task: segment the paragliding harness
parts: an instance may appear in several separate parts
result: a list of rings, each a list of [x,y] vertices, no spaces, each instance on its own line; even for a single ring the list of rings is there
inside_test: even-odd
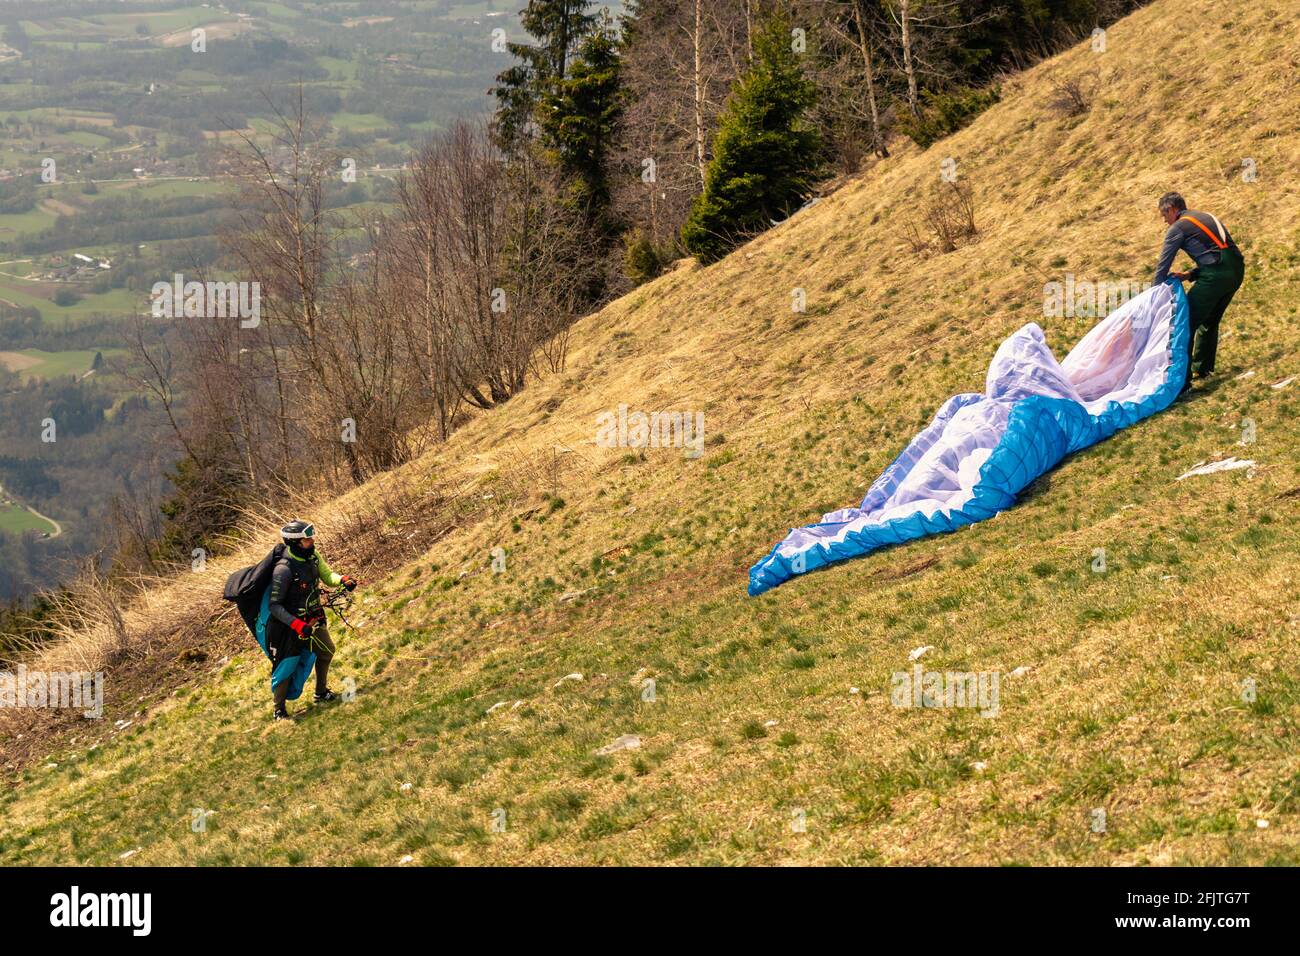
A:
[[[239,614],[254,637],[258,637],[258,621],[264,596],[269,588],[275,567],[283,557],[287,549],[286,545],[278,544],[258,564],[237,570],[228,577],[223,590],[223,598],[236,604]],[[259,643],[265,642],[259,638]]]

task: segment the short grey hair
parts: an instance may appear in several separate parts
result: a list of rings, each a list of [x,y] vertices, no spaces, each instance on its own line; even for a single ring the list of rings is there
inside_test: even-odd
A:
[[[1187,209],[1186,202],[1179,193],[1171,191],[1161,196],[1158,202],[1158,207],[1161,212],[1171,208],[1177,211],[1183,211]]]

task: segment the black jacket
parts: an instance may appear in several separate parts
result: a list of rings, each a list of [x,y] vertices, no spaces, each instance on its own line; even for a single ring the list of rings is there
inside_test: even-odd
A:
[[[268,647],[272,648],[272,659],[276,661],[297,655],[302,649],[303,640],[291,627],[295,619],[306,621],[323,616],[320,609],[319,585],[321,578],[320,560],[314,551],[309,557],[301,558],[288,549],[276,565],[271,578],[267,630]]]

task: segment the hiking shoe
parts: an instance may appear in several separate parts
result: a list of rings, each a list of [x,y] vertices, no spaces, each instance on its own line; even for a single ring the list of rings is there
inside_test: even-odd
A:
[[[282,708],[278,708],[274,710],[273,721],[287,720],[291,718],[286,709]]]
[[[331,690],[327,688],[323,693],[317,692],[314,696],[314,701],[318,703],[333,702],[339,699],[339,696]]]

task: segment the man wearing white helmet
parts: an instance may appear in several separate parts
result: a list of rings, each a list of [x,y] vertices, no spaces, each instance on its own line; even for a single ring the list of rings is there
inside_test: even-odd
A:
[[[319,593],[320,584],[352,590],[358,585],[354,578],[334,572],[314,547],[314,527],[305,521],[293,520],[280,531],[287,549],[273,570],[269,592],[268,646],[273,649],[271,653],[273,664],[286,663],[305,652],[315,654],[316,689],[314,699],[318,702],[334,701],[338,697],[327,685],[328,671],[335,649],[329,635]],[[286,702],[292,692],[294,667],[284,667],[282,679],[272,685],[276,720],[288,717]],[[298,682],[299,689],[306,674]],[[310,667],[305,658],[302,663]]]

